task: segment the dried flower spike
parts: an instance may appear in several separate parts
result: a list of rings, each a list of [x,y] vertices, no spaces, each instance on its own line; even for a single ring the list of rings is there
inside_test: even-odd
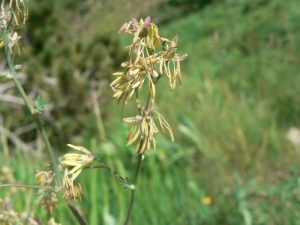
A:
[[[138,115],[134,117],[124,118],[123,121],[128,123],[132,123],[133,125],[127,137],[127,147],[136,141],[137,141],[137,145],[136,152],[140,154],[141,153],[145,152],[146,149],[150,149],[151,145],[152,142],[154,149],[156,149],[156,145],[155,134],[159,132],[159,131],[154,121],[153,114],[155,112],[158,116],[159,123],[162,131],[164,132],[164,127],[169,131],[171,138],[172,142],[174,142],[174,138],[172,130],[170,126],[164,118],[159,113],[152,110],[146,111],[143,107],[142,112],[142,116]]]
[[[40,184],[40,185],[45,186],[51,186],[51,184],[55,175],[55,173],[51,170],[41,170],[36,172],[35,176],[37,180]]]
[[[63,185],[66,189],[65,194],[64,192],[63,198],[67,200],[71,200],[75,201],[80,200],[81,202],[83,193],[82,187],[80,183],[76,184],[73,183],[73,179],[71,177],[71,179],[67,176],[64,177]]]
[[[25,5],[24,0],[10,0],[8,1],[2,0],[1,6],[0,19],[0,27],[3,29],[7,29],[11,24],[11,27],[15,28],[19,28],[22,26],[20,23],[21,19],[23,21],[23,25],[24,25],[28,19],[28,15],[29,15],[28,11],[28,7]]]
[[[166,128],[169,132],[172,142],[175,141],[171,127],[163,117],[158,112],[154,111],[156,92],[155,84],[159,81],[162,76],[166,76],[169,81],[170,89],[175,89],[177,80],[182,85],[182,77],[180,65],[180,61],[187,59],[187,53],[181,56],[177,53],[178,45],[178,34],[172,40],[159,36],[159,30],[157,25],[151,22],[151,18],[147,17],[144,21],[142,18],[139,22],[134,18],[130,21],[122,26],[118,33],[124,32],[133,36],[132,43],[124,49],[129,51],[129,60],[120,65],[125,68],[125,72],[118,72],[114,73],[115,79],[110,85],[114,92],[113,98],[123,102],[123,108],[135,93],[137,107],[140,114],[133,117],[124,118],[123,121],[133,124],[127,137],[127,146],[137,141],[136,152],[140,154],[144,152],[152,146],[156,148],[155,134],[159,131],[154,121],[153,113],[156,113],[159,124],[162,131]],[[145,83],[148,84],[148,98],[146,107],[142,107],[138,98],[138,93]],[[172,71],[169,64],[173,64],[173,69]]]

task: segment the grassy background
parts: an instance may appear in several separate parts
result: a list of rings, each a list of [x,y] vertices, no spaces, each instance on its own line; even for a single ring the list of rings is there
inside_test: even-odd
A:
[[[245,0],[229,0],[212,2],[204,8],[173,19],[165,20],[159,26],[161,36],[172,38],[175,34],[179,34],[178,53],[188,53],[188,59],[182,63],[183,85],[172,91],[168,89],[167,82],[158,82],[158,108],[172,126],[175,133],[175,144],[170,143],[166,134],[159,136],[157,151],[148,151],[143,167],[131,224],[247,224],[300,224],[299,203],[300,199],[299,164],[299,153],[286,139],[286,133],[291,126],[300,126],[300,75],[300,38],[298,1],[262,0],[249,1]],[[122,224],[125,218],[130,196],[129,190],[123,190],[107,171],[86,170],[79,177],[85,193],[82,203],[76,204],[90,224]],[[96,154],[100,153],[111,166],[121,174],[132,180],[137,161],[133,147],[125,148],[125,140],[129,127],[122,122],[122,118],[132,114],[132,110],[128,109],[121,113],[121,106],[109,100],[103,106],[107,141],[99,142],[97,131],[80,130],[81,138],[79,144],[86,147]],[[112,29],[116,33],[119,27],[131,17],[147,13],[142,6],[136,6],[135,11],[129,11],[135,6],[128,6],[129,12],[111,18],[121,7],[116,2],[103,5],[101,9],[102,14],[97,16],[97,12],[87,15],[83,22],[86,33]],[[1,157],[1,165],[10,167],[16,180],[23,183],[34,183],[34,172],[47,164],[19,150],[11,151],[9,158]],[[26,190],[16,191],[0,189],[0,197],[11,195],[16,210],[25,211],[31,208],[42,217],[47,217],[39,207],[33,205],[34,192]],[[65,205],[62,201],[53,216],[62,224],[76,224]],[[172,18],[173,8],[156,9],[154,4],[152,11],[158,16],[166,12]],[[116,40],[122,48],[128,44],[126,37],[120,36]],[[204,197],[212,198],[211,204],[204,204]],[[113,93],[109,93],[102,98],[107,98]]]

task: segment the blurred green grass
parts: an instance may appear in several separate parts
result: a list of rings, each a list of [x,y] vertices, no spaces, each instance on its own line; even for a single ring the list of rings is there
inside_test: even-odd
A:
[[[159,82],[157,92],[160,97],[157,103],[159,110],[170,123],[175,133],[175,144],[170,143],[166,134],[158,136],[158,150],[147,152],[137,193],[137,201],[133,211],[132,224],[262,224],[300,224],[299,202],[300,198],[299,154],[285,138],[287,130],[292,126],[300,126],[299,78],[300,44],[299,18],[300,10],[297,0],[282,1],[281,0],[230,1],[212,3],[201,11],[159,26],[161,35],[172,39],[175,34],[179,34],[178,53],[189,53],[188,59],[182,63],[183,85],[178,87],[173,91],[169,90],[166,83]],[[82,204],[76,204],[90,224],[121,224],[125,217],[130,195],[129,190],[122,190],[115,179],[106,171],[83,171],[79,178],[85,193]],[[109,141],[99,144],[92,134],[87,134],[83,145],[95,153],[100,153],[113,168],[129,178],[133,179],[136,160],[133,146],[125,148],[125,140],[129,127],[121,122],[121,118],[133,112],[129,110],[119,114],[121,106],[114,103],[110,104],[112,115],[105,123]],[[22,153],[11,156],[9,167],[13,168],[15,177],[20,181],[34,184],[33,173],[40,165]],[[66,206],[62,203],[54,215],[63,224],[75,223]],[[24,209],[30,195],[27,191],[12,196],[16,207],[20,210]],[[206,206],[202,201],[204,197],[210,197],[213,202]],[[125,46],[126,38],[120,37],[121,46]],[[9,191],[3,189],[0,193],[1,198]],[[8,164],[3,161],[2,165]]]

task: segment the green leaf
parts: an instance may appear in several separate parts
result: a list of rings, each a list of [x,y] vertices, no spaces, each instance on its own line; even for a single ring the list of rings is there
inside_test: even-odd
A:
[[[43,95],[39,95],[37,100],[36,103],[36,107],[35,111],[40,114],[41,113],[44,111],[46,106],[49,102],[49,100],[48,99],[44,99],[43,96]]]
[[[17,70],[21,69],[22,65],[18,64],[14,66],[14,69]]]
[[[6,80],[10,80],[14,77],[10,74],[0,74],[0,81],[1,79]]]

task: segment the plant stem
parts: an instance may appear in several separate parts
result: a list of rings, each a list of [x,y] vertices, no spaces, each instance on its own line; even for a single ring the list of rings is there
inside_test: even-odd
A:
[[[44,189],[51,189],[54,187],[48,186],[33,185],[21,184],[0,184],[0,188],[7,187],[18,187],[29,188]]]
[[[129,207],[126,220],[124,224],[124,225],[128,225],[129,222],[132,214],[133,204],[134,206],[136,192],[136,188],[135,188],[131,191],[131,198]],[[141,168],[142,163],[144,156],[143,154],[139,154],[138,162],[135,176],[134,185],[136,187],[139,179],[139,176]]]
[[[87,224],[76,208],[69,202],[67,202],[69,208],[73,214],[74,216],[77,220],[80,225],[87,225]]]
[[[108,167],[104,166],[86,166],[82,169],[88,169],[101,168],[105,168],[105,169]]]
[[[13,60],[12,55],[9,49],[8,42],[8,33],[7,29],[2,29],[3,33],[3,38],[5,45],[5,51],[9,68],[10,74],[12,75],[12,79],[17,89],[24,101],[34,120],[37,125],[37,127],[41,134],[44,141],[50,157],[51,163],[51,165],[54,170],[56,174],[56,181],[58,186],[61,186],[61,176],[54,155],[53,151],[51,147],[50,143],[43,125],[37,113],[34,113],[33,107],[31,105],[23,88],[19,82],[15,74],[15,72]]]
[[[136,170],[135,178],[134,183],[134,189],[132,189],[131,194],[131,198],[129,207],[126,220],[124,224],[124,225],[128,225],[128,224],[130,220],[133,208],[134,202],[135,202],[136,188],[139,178],[139,176],[141,168],[142,163],[144,156],[143,154],[139,154],[138,162]],[[149,90],[147,100],[146,110],[148,110],[149,105],[151,96]],[[138,92],[137,90],[135,91],[137,102],[139,104],[138,98]],[[141,116],[141,113],[140,106],[138,104],[138,107],[139,113]]]

